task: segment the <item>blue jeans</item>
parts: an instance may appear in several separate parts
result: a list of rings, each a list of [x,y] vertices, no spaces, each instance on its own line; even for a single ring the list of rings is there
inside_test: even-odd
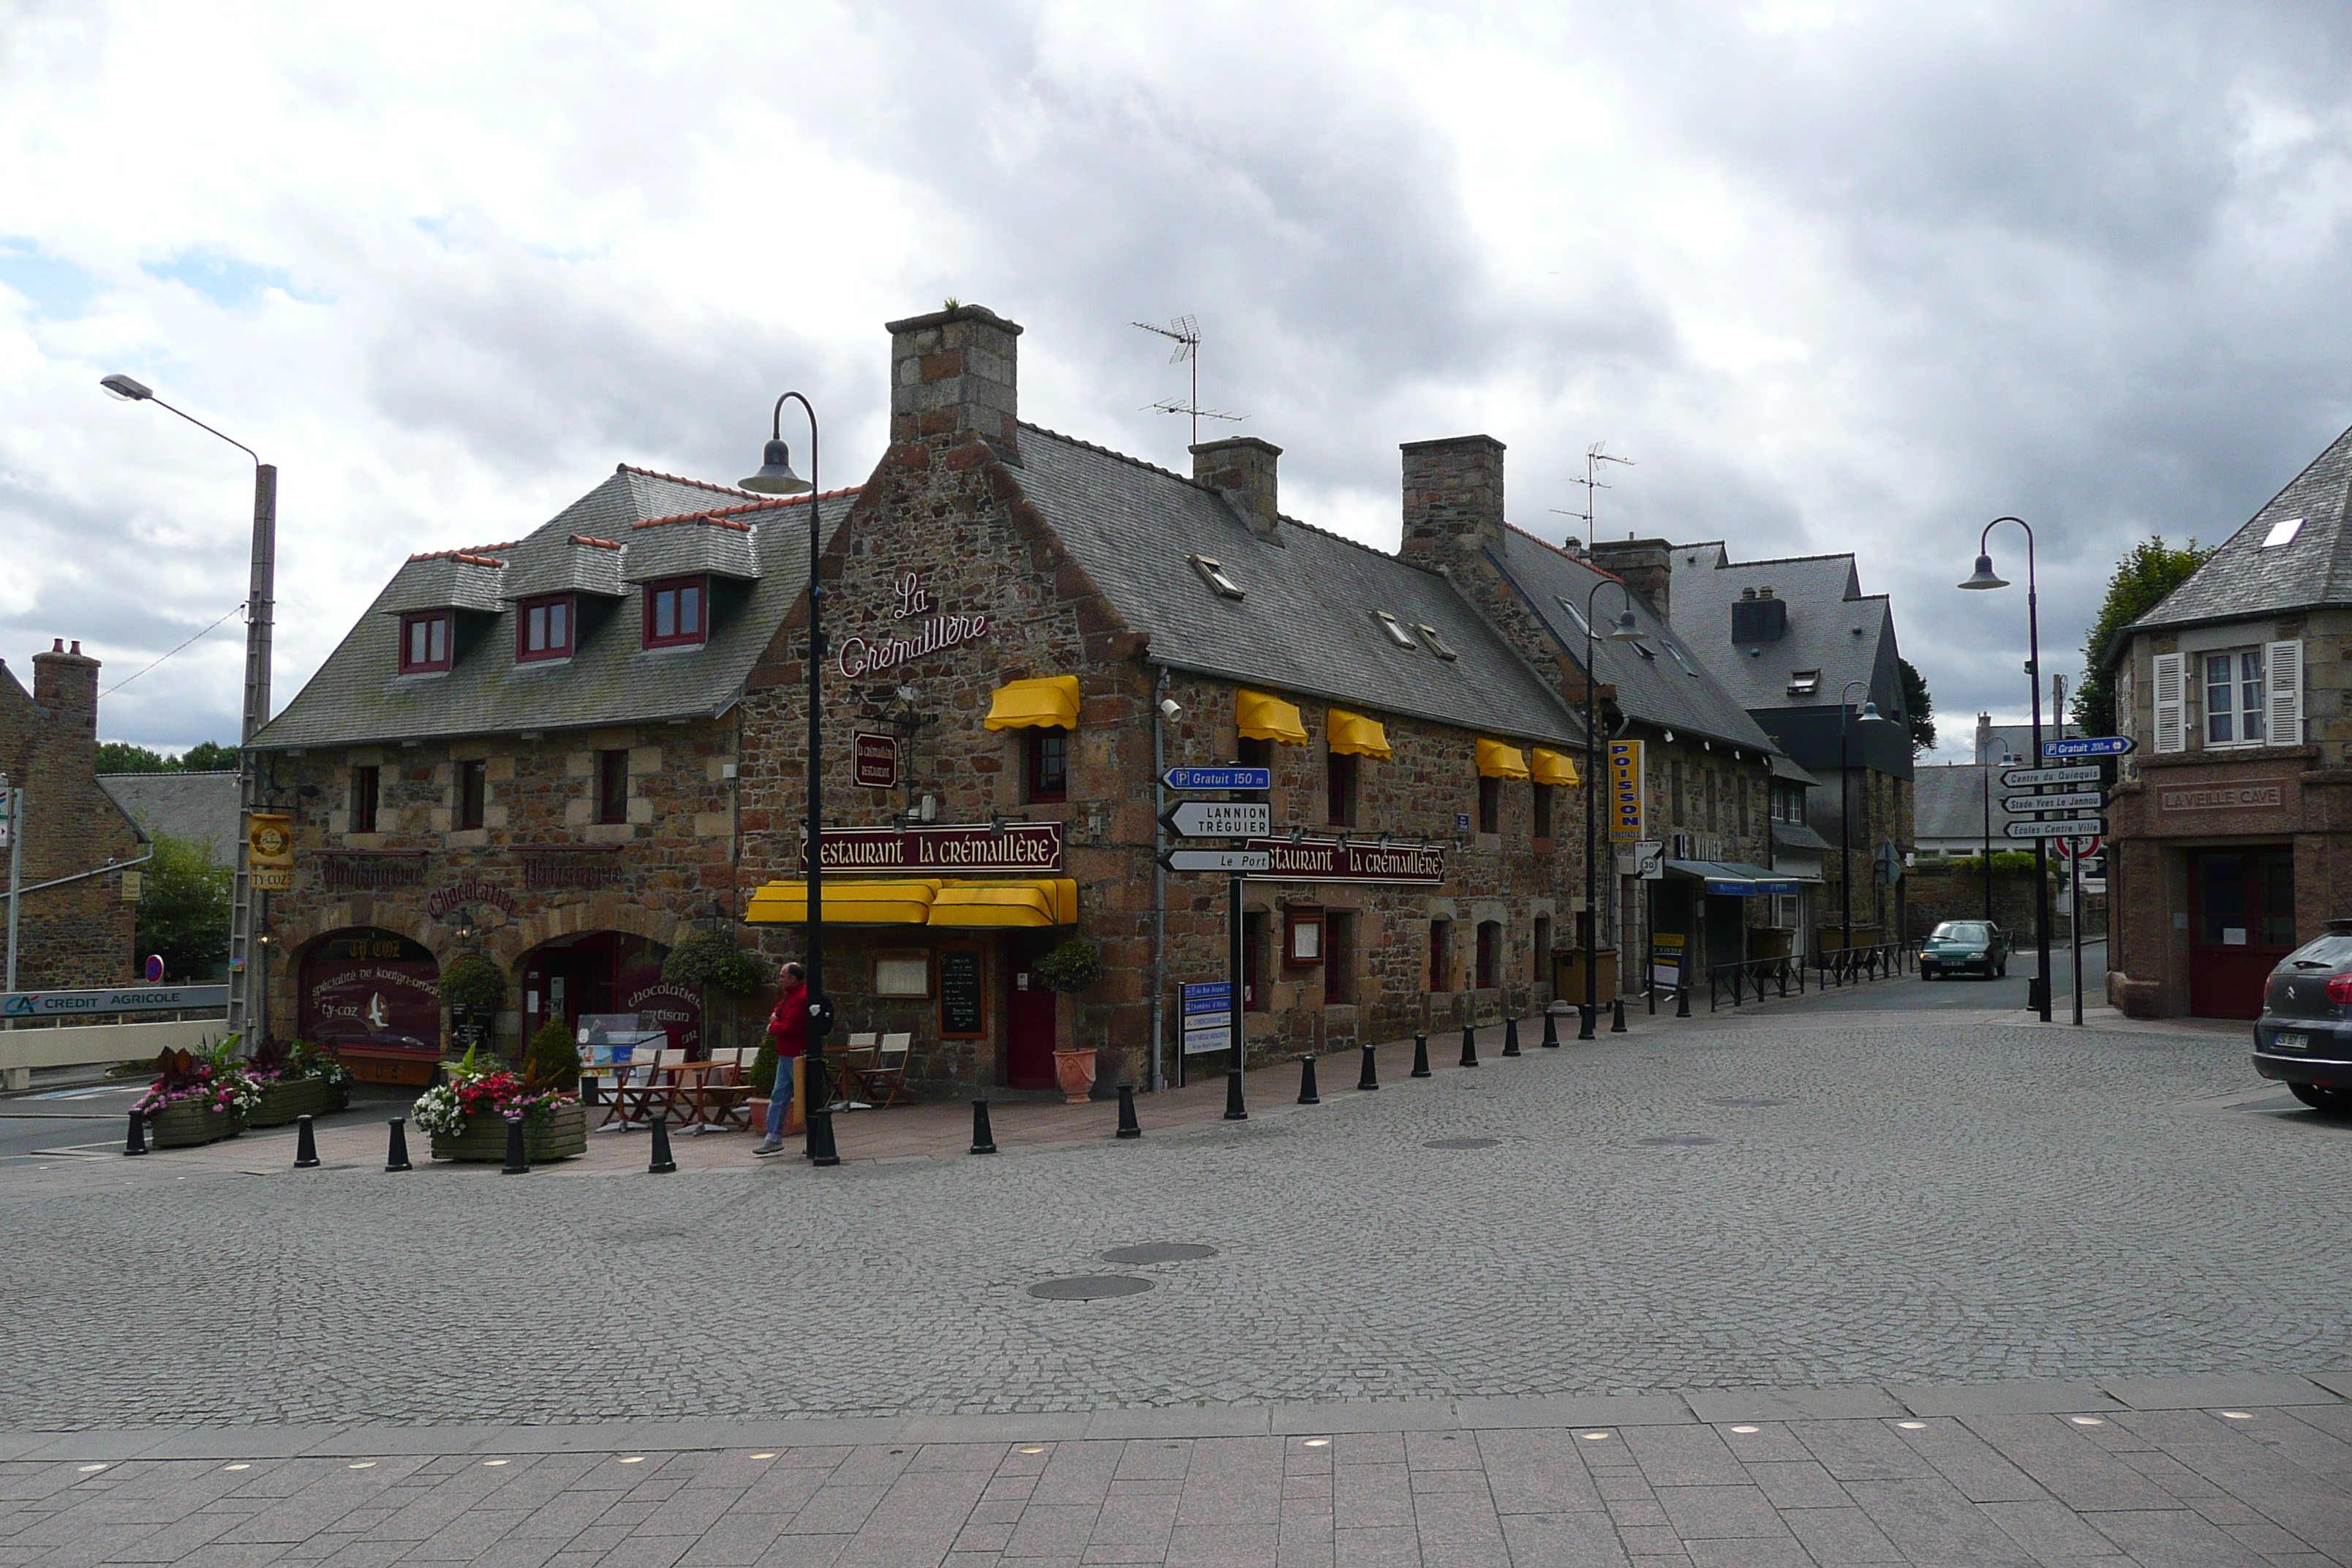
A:
[[[790,1101],[796,1058],[779,1058],[776,1081],[771,1094],[765,1130],[766,1142],[781,1142],[782,1132]]]

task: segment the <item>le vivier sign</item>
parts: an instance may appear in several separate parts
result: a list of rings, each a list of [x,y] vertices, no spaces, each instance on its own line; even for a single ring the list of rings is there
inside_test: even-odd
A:
[[[1383,846],[1374,842],[1260,837],[1244,840],[1245,849],[1268,853],[1271,869],[1263,875],[1276,879],[1323,881],[1434,885],[1445,880],[1444,848],[1441,846],[1398,845]]]
[[[901,829],[826,828],[822,838],[824,870],[849,872],[901,871],[925,875],[954,875],[971,872],[1044,873],[1062,870],[1062,825],[1057,822],[1023,823],[925,826]]]

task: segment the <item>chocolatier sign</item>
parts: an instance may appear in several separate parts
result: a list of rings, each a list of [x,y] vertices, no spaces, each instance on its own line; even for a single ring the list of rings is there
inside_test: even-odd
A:
[[[1382,845],[1373,842],[1258,837],[1244,840],[1244,849],[1267,853],[1271,868],[1260,876],[1286,879],[1435,885],[1445,880],[1445,857],[1443,846]]]
[[[924,826],[900,829],[825,828],[823,838],[823,868],[828,872],[907,872],[921,875],[955,875],[971,872],[1047,873],[1062,870],[1062,825],[1056,822],[1026,823]]]

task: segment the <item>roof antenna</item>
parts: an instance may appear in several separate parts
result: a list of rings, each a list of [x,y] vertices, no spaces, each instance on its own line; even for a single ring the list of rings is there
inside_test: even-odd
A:
[[[1174,341],[1177,345],[1169,363],[1191,362],[1191,394],[1189,398],[1171,397],[1147,406],[1150,410],[1190,416],[1191,424],[1190,444],[1198,445],[1198,418],[1204,416],[1235,423],[1246,419],[1247,416],[1206,409],[1198,405],[1199,345],[1202,340],[1196,318],[1188,314],[1176,318],[1166,327],[1135,321],[1132,325]]]
[[[1605,452],[1605,441],[1595,441],[1586,452],[1587,474],[1581,480],[1573,479],[1569,482],[1585,487],[1587,505],[1582,512],[1561,509],[1548,509],[1554,512],[1584,521],[1587,526],[1587,555],[1591,555],[1595,541],[1594,518],[1597,489],[1614,487],[1599,480],[1597,465],[1603,462],[1614,463],[1625,466],[1636,466],[1634,460],[1613,456]]]

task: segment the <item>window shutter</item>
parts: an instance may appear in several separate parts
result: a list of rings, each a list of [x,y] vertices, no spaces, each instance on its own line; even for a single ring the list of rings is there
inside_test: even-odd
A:
[[[2302,744],[2303,691],[2300,641],[2270,642],[2266,647],[2265,690],[2267,711],[2267,744],[2277,746],[2298,746]]]
[[[2158,752],[2177,752],[2185,749],[2184,677],[2184,654],[2174,653],[2155,655],[2152,662],[2154,750]]]

